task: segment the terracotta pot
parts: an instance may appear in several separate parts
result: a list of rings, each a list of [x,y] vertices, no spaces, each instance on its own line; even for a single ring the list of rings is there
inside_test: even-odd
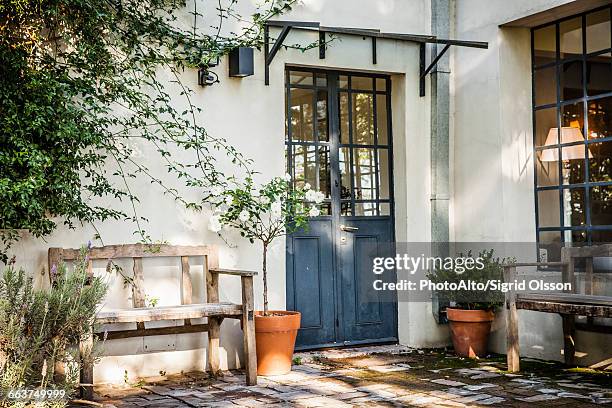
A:
[[[478,357],[485,356],[487,349],[487,344],[492,322],[494,318],[494,312],[485,310],[470,310],[447,308],[447,315],[450,325],[451,335],[455,352],[460,356],[473,358]]]
[[[269,311],[269,316],[263,316],[263,312],[257,312],[255,318],[256,345],[257,355],[257,371],[258,375],[278,375],[285,374],[291,371],[292,360],[297,332],[300,327],[301,315],[299,312],[286,311]]]

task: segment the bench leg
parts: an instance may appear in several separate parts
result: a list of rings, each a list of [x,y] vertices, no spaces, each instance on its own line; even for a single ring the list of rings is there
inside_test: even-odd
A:
[[[563,323],[564,347],[564,358],[566,366],[576,366],[575,357],[575,323],[573,315],[562,315]]]
[[[506,294],[505,298],[506,312],[507,351],[507,368],[509,372],[516,372],[520,371],[519,331],[518,328],[518,313],[516,305],[516,294],[514,290],[509,290]],[[516,279],[516,268],[511,265],[504,267],[504,274],[505,282],[514,282]]]
[[[243,336],[243,345],[246,364],[246,381],[247,385],[257,385],[257,363],[256,348],[255,331],[254,312],[253,289],[253,277],[242,277],[242,294],[243,314],[242,318]]]
[[[506,311],[507,335],[507,363],[509,372],[516,372],[520,371],[520,354],[519,339],[518,318],[518,314],[515,302],[513,300]]]
[[[93,354],[92,356],[93,348],[93,332],[90,332],[88,336],[79,343],[80,371],[81,397],[86,400],[93,400]]]
[[[220,342],[220,332],[221,318],[213,317],[208,317],[208,347],[207,352],[208,358],[209,372],[214,376],[218,375],[220,368],[220,358],[219,354]]]

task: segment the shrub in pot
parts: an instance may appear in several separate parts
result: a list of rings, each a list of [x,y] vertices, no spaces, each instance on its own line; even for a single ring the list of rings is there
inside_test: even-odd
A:
[[[462,262],[453,262],[451,267],[436,269],[427,276],[432,282],[444,285],[444,290],[438,291],[439,296],[449,302],[450,306],[446,309],[453,345],[456,353],[464,357],[477,358],[486,354],[489,335],[496,309],[503,304],[504,297],[502,291],[484,290],[478,290],[478,284],[486,285],[487,281],[503,281],[503,265],[507,260],[493,257],[494,250],[487,250],[479,253],[477,257],[473,257],[471,251],[465,255],[460,253],[456,259],[471,259],[475,262],[468,267]]]
[[[320,215],[318,206],[325,197],[321,192],[314,191],[308,183],[292,183],[288,174],[283,177],[276,177],[267,183],[257,187],[250,176],[244,183],[225,190],[220,189],[211,191],[210,195],[215,211],[209,221],[209,229],[218,233],[226,226],[237,230],[252,243],[259,241],[263,248],[262,268],[263,280],[263,310],[256,313],[255,322],[258,375],[275,375],[284,374],[290,371],[297,332],[300,327],[301,314],[296,311],[269,310],[268,299],[268,285],[267,256],[270,245],[277,238],[298,229],[307,227],[308,217]]]

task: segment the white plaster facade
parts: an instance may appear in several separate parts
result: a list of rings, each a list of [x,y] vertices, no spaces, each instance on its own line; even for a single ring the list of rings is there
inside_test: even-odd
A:
[[[526,242],[535,240],[533,181],[530,40],[529,28],[499,28],[500,24],[573,1],[565,0],[455,0],[451,28],[453,38],[489,42],[489,50],[451,47],[451,158],[450,237],[458,241],[487,241]],[[317,48],[309,51],[280,50],[271,67],[269,87],[264,85],[263,53],[255,52],[255,75],[241,79],[227,77],[227,58],[215,69],[222,82],[210,87],[197,87],[196,71],[186,71],[183,78],[196,92],[194,103],[203,107],[202,120],[211,134],[227,138],[237,149],[253,159],[257,170],[267,177],[284,174],[284,72],[286,64],[361,71],[392,73],[392,97],[396,215],[396,241],[414,242],[430,240],[430,91],[424,98],[418,95],[419,49],[418,44],[381,39],[378,44],[378,64],[372,65],[370,44],[359,37],[343,37],[329,45],[325,60],[319,60]],[[131,378],[205,368],[205,334],[187,334],[152,338],[137,338],[107,342],[104,357],[96,367],[95,381],[122,382],[126,371]],[[429,0],[303,0],[283,20],[319,21],[321,25],[373,28],[388,32],[426,34],[431,32],[431,6]],[[222,247],[221,266],[258,270],[260,266],[261,249],[230,235],[235,248],[229,248],[207,228],[207,214],[188,212],[145,182],[135,187],[142,203],[140,212],[151,221],[146,227],[151,237],[175,244],[217,243]],[[420,347],[448,345],[448,327],[435,323],[429,303],[399,303],[399,343]],[[561,321],[555,316],[521,312],[521,339],[523,355],[559,360],[562,346]],[[34,272],[41,283],[47,279],[40,273],[46,266],[46,249],[51,246],[76,247],[93,238],[95,231],[87,226],[74,230],[59,229],[44,241],[26,237],[13,248],[19,264]],[[146,293],[160,298],[160,305],[179,302],[179,264],[173,259],[172,276],[168,272],[168,261],[157,260],[145,265]],[[271,307],[285,307],[285,241],[281,239],[272,247],[269,263],[271,278]],[[226,320],[221,328],[222,366],[240,366],[242,344],[238,323]],[[98,226],[105,244],[134,242],[134,226],[121,222],[108,222]],[[116,306],[129,303],[129,294],[118,277],[109,277],[112,288],[107,303]],[[231,277],[221,277],[221,299],[239,301],[238,281]],[[588,351],[596,358],[604,354],[606,338],[591,333]],[[499,318],[494,327],[492,350],[504,352],[504,325]],[[288,43],[316,41],[316,33],[290,32]],[[256,281],[256,305],[261,306],[261,281]],[[162,174],[164,166],[148,163]],[[196,292],[202,294],[202,286],[195,285]]]

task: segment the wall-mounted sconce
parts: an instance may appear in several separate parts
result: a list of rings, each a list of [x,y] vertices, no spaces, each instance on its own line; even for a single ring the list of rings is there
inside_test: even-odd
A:
[[[214,84],[215,83],[220,82],[217,74],[211,71],[209,71],[209,67],[200,67],[198,71],[198,84],[201,86],[209,86]]]
[[[201,86],[209,86],[215,83],[220,82],[217,74],[209,70],[209,69],[218,65],[219,63],[219,56],[213,61],[211,61],[201,66],[198,70],[198,84]]]
[[[238,47],[229,52],[229,77],[243,77],[250,76],[254,74],[254,53],[253,48],[247,47]]]

